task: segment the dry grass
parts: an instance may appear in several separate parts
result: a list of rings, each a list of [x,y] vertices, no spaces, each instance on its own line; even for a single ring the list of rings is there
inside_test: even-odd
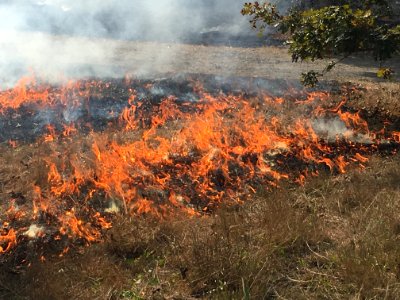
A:
[[[393,117],[399,117],[400,113],[400,105],[399,101],[400,95],[400,85],[395,82],[383,82],[381,83],[365,83],[361,85],[359,90],[353,90],[351,93],[347,94],[350,101],[350,105],[356,109],[361,110],[365,110],[371,113],[373,118],[379,115],[389,115]]]
[[[341,299],[345,298],[364,299],[396,299],[400,292],[400,246],[399,242],[400,232],[400,161],[398,157],[387,158],[375,157],[366,170],[335,177],[317,178],[308,182],[304,187],[290,187],[272,192],[259,191],[257,196],[252,202],[240,207],[224,207],[211,216],[189,219],[183,216],[170,220],[159,221],[145,216],[133,219],[121,218],[108,234],[106,242],[78,251],[74,251],[65,258],[34,264],[26,270],[17,271],[3,266],[1,274],[1,297],[9,299],[176,299],[201,298],[224,299],[272,299],[276,298],[297,299]]]
[[[132,218],[119,217],[105,238],[105,242],[86,248],[75,248],[62,258],[49,258],[44,262],[33,262],[29,268],[18,268],[10,261],[0,267],[0,299],[191,299],[195,298],[218,299],[400,299],[400,158],[398,154],[391,157],[374,156],[364,170],[354,170],[350,173],[337,176],[326,174],[310,180],[303,187],[288,185],[274,191],[258,190],[252,201],[240,206],[221,207],[213,215],[191,218],[184,215],[161,221],[150,216]],[[29,156],[14,152],[12,157],[2,156],[0,172],[16,174],[14,180],[21,182],[26,178],[27,189],[33,170],[22,165],[37,166],[36,171],[41,172],[36,163],[27,162],[40,154],[37,149]],[[398,120],[397,91],[390,88],[379,90],[381,101],[387,101],[383,108],[390,111],[394,120]],[[378,96],[367,89],[362,96],[354,95],[351,103],[356,107],[364,104],[373,107],[373,100],[367,99],[367,95]],[[11,158],[22,162],[19,168],[7,163]],[[12,186],[12,182],[2,182],[2,186]],[[22,185],[18,191],[25,193]]]

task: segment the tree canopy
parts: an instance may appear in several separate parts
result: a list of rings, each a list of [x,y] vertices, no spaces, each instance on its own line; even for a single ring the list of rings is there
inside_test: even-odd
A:
[[[368,1],[336,1],[337,5],[327,5],[320,7],[303,9],[299,6],[293,6],[287,13],[281,13],[275,4],[254,2],[244,4],[241,14],[251,16],[251,25],[263,32],[267,26],[273,26],[280,32],[289,36],[287,41],[293,62],[309,60],[314,61],[320,59],[335,57],[336,59],[329,63],[324,70],[319,72],[313,71],[301,74],[303,84],[313,86],[318,82],[318,78],[330,70],[341,60],[352,54],[359,52],[370,53],[374,59],[381,63],[400,52],[400,26],[397,17],[393,15],[393,9],[387,0],[370,0]],[[390,68],[381,68],[377,72],[378,77],[390,78],[394,71]]]

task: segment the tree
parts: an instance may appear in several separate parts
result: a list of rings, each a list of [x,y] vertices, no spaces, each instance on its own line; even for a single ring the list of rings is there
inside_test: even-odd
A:
[[[306,85],[313,86],[318,82],[318,78],[328,72],[340,61],[352,54],[360,52],[370,53],[380,64],[400,52],[400,26],[393,13],[393,8],[387,0],[349,1],[335,1],[337,5],[327,5],[317,8],[309,8],[303,9],[298,5],[294,5],[286,14],[282,14],[274,4],[257,2],[244,4],[241,14],[252,16],[250,22],[254,28],[258,28],[262,34],[267,26],[273,26],[280,32],[289,36],[287,41],[293,62],[309,60],[313,61],[333,57],[337,58],[329,63],[322,72],[311,71],[302,74],[302,82]],[[382,68],[377,73],[378,77],[390,78],[394,71],[390,68]]]

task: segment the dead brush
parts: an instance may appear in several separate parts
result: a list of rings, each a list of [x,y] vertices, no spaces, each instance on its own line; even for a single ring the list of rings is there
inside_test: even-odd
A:
[[[323,253],[325,268],[309,266],[305,268],[319,275],[314,277],[312,282],[307,283],[308,287],[314,286],[314,292],[305,295],[322,295],[324,291],[331,295],[326,299],[339,299],[345,295],[366,299],[396,299],[399,294],[399,236],[398,232],[400,199],[399,188],[400,171],[399,167],[399,157],[385,160],[379,157],[374,157],[371,161],[369,166],[363,171],[353,171],[348,174],[329,179],[319,178],[309,182],[299,194],[298,205],[310,213],[318,216],[323,230],[332,241],[332,247]],[[296,293],[301,292],[297,289]]]
[[[0,299],[52,299],[56,300],[61,299],[118,299],[121,290],[125,288],[129,287],[129,273],[125,269],[121,267],[121,262],[115,259],[105,251],[103,245],[96,245],[79,253],[75,252],[66,256],[65,258],[33,263],[30,267],[24,270],[12,269],[3,266],[0,275]]]
[[[365,83],[360,85],[360,89],[351,89],[345,92],[348,97],[350,103],[354,108],[368,111],[371,114],[375,116],[379,114],[393,116],[398,117],[400,113],[400,106],[398,101],[400,94],[400,86],[396,83],[392,83],[384,82],[386,83],[373,84],[369,84]]]
[[[172,264],[182,270],[182,277],[187,280],[192,288],[192,295],[196,297],[209,297],[228,292],[231,296],[240,294],[244,291],[256,298],[262,298],[269,294],[273,294],[275,284],[280,281],[287,281],[285,274],[290,273],[297,263],[295,257],[306,255],[308,251],[306,245],[316,245],[320,237],[317,223],[300,214],[292,207],[288,198],[278,193],[268,193],[243,208],[236,210],[229,208],[219,210],[216,216],[211,217],[205,222],[194,221],[185,225],[186,229],[182,232],[171,252],[173,259]]]
[[[363,298],[378,298],[395,299],[400,293],[400,287],[399,283],[400,275],[399,260],[400,254],[398,224],[399,224],[400,204],[400,191],[380,191],[366,206],[353,214],[350,220],[350,224],[354,228],[354,232],[351,243],[350,243],[339,249],[339,260],[341,264],[340,272],[342,277],[345,282],[351,283],[359,289],[358,294]]]

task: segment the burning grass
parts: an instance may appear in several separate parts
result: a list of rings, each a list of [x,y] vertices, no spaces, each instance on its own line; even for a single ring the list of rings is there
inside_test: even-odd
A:
[[[49,259],[44,262],[34,262],[30,268],[21,270],[13,268],[11,263],[2,266],[2,297],[18,299],[31,298],[63,299],[72,297],[82,299],[179,299],[202,298],[228,299],[281,297],[307,299],[311,298],[338,299],[350,297],[396,299],[399,292],[398,246],[400,202],[398,181],[400,177],[398,157],[390,158],[374,157],[364,171],[352,171],[347,174],[314,178],[301,187],[289,186],[281,190],[258,192],[251,201],[239,206],[221,207],[215,214],[200,218],[189,218],[178,214],[174,219],[160,220],[150,216],[140,216],[132,218],[120,217],[115,220],[114,226],[106,235],[105,242],[67,254],[63,259]]]
[[[150,83],[140,85],[128,81],[116,86],[110,83],[91,81],[74,83],[60,88],[24,84],[0,95],[3,117],[13,122],[28,116],[41,120],[43,111],[50,122],[37,127],[35,140],[23,139],[2,146],[1,165],[1,215],[3,226],[0,242],[3,265],[3,295],[56,298],[67,297],[88,298],[149,298],[176,297],[263,298],[296,295],[306,298],[327,294],[337,298],[347,294],[365,296],[394,295],[398,290],[394,257],[399,253],[395,242],[397,233],[382,233],[390,227],[397,231],[398,161],[396,157],[388,159],[394,167],[378,157],[369,163],[371,155],[397,155],[400,137],[396,120],[388,116],[370,124],[368,111],[354,111],[343,96],[336,100],[324,92],[273,96],[260,93],[250,95],[207,92],[193,81],[182,96],[160,96],[160,88]],[[43,271],[56,275],[35,284],[35,292],[20,290],[10,281],[13,276],[20,283],[36,282]],[[109,111],[110,95],[118,98]],[[375,174],[379,163],[384,163],[380,174]],[[81,246],[102,242],[87,249]],[[380,222],[367,222],[371,218]]]

